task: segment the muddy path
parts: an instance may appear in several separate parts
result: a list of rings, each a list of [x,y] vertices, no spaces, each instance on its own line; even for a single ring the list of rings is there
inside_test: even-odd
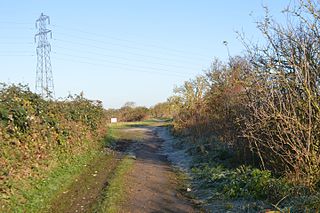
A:
[[[102,154],[87,165],[83,165],[85,168],[80,176],[78,176],[68,188],[59,196],[52,202],[51,207],[47,212],[53,212],[51,213],[60,212],[66,213],[89,212],[93,212],[96,204],[97,204],[101,196],[103,191],[108,186],[109,182],[108,182],[120,160],[120,156],[116,153],[104,153]]]
[[[158,136],[157,130],[162,127],[140,127],[139,130],[144,132],[145,137],[144,140],[133,143],[130,148],[130,152],[136,157],[136,160],[132,170],[126,175],[127,183],[125,187],[127,198],[121,207],[120,212],[180,212],[196,212],[192,205],[177,189],[176,175],[168,161],[165,155],[161,154],[161,150],[164,140]],[[137,128],[133,129],[129,129],[126,131],[136,131]]]
[[[158,135],[158,131],[165,127],[140,126],[136,127],[120,128],[121,134],[126,136],[115,143],[114,149],[108,154],[102,155],[87,165],[84,171],[63,194],[55,199],[49,212],[101,212],[95,208],[104,198],[104,194],[109,186],[109,182],[113,176],[114,172],[122,158],[129,156],[135,160],[132,167],[124,176],[125,183],[123,187],[125,196],[123,200],[117,208],[117,212],[137,212],[141,213],[146,212],[200,212],[195,210],[191,202],[182,195],[178,189],[179,184],[177,180],[177,175],[167,159],[167,156],[160,151],[164,143],[164,139]],[[139,135],[138,139],[130,136],[132,135]]]

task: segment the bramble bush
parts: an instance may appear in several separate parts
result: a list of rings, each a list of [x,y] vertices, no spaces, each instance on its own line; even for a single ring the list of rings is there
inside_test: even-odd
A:
[[[68,156],[68,158],[82,154],[89,150],[98,149],[101,145],[98,139],[105,135],[106,131],[105,116],[104,110],[100,101],[91,101],[86,99],[81,95],[70,96],[66,99],[62,100],[45,100],[38,95],[30,91],[27,86],[19,85],[11,85],[1,84],[0,93],[0,200],[0,204],[4,205],[9,202],[10,196],[16,193],[19,181],[24,180],[29,178],[38,179],[46,175],[46,171],[50,171],[57,165],[59,165],[59,160],[64,158],[61,156]]]

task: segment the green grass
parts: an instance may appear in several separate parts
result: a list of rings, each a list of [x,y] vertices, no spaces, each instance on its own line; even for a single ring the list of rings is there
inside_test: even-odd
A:
[[[35,177],[31,177],[23,179],[17,182],[12,183],[12,187],[17,191],[12,196],[8,197],[3,200],[5,205],[0,206],[0,212],[43,212],[49,209],[52,201],[56,197],[72,184],[75,178],[79,176],[84,171],[85,165],[105,154],[101,152],[101,148],[105,145],[111,142],[112,138],[107,137],[100,142],[92,142],[88,141],[88,143],[100,143],[100,145],[94,146],[90,149],[85,150],[82,154],[76,155],[72,155],[63,151],[55,153],[55,162],[51,161],[49,163],[56,164],[51,171],[39,170],[39,174],[41,174],[41,178]]]
[[[100,199],[95,200],[90,198],[98,197],[104,189],[108,180],[113,176],[114,169],[118,166],[118,160],[116,159],[114,154],[107,154],[103,153],[88,163],[83,170],[80,175],[73,179],[72,184],[56,197],[55,197],[51,203],[51,207],[48,212],[71,212],[71,211],[75,212],[77,209],[76,203],[82,206],[84,206],[83,210],[87,212],[91,212],[99,200]],[[82,200],[84,196],[87,200]]]
[[[84,164],[86,164],[96,157],[102,153],[99,151],[91,151],[84,154],[85,155],[76,156],[70,159],[70,157],[64,156],[65,159],[61,160],[61,164],[48,174],[46,178],[38,180],[30,178],[25,181],[19,183],[16,187],[20,187],[18,193],[10,197],[10,204],[7,208],[9,209],[3,209],[4,212],[40,212],[44,211],[50,207],[50,203],[53,198],[60,193],[66,188],[73,182],[74,178],[80,174],[84,168]],[[69,163],[62,163],[67,161]],[[0,208],[0,212],[2,211]]]
[[[126,174],[129,172],[133,165],[134,161],[133,159],[126,157],[120,162],[120,163],[116,170],[114,175],[110,181],[109,186],[106,190],[104,194],[104,198],[103,200],[98,206],[96,211],[99,212],[107,212],[109,213],[118,212],[120,206],[123,201],[125,201],[126,197],[125,192]]]
[[[139,141],[145,139],[145,133],[143,129],[139,130],[139,127],[147,127],[164,126],[169,124],[169,122],[162,122],[151,120],[145,120],[147,121],[133,122],[124,122],[114,123],[109,125],[110,129],[110,135],[112,135],[113,139],[116,140],[126,140]],[[130,129],[135,128],[137,129],[132,130]]]

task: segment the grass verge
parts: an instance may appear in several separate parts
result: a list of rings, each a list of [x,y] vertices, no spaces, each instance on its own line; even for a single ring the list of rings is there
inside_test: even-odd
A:
[[[125,157],[120,163],[115,172],[113,177],[112,178],[109,183],[109,185],[104,194],[104,199],[98,206],[96,210],[96,212],[107,212],[109,213],[118,212],[119,208],[119,207],[126,197],[124,192],[125,182],[126,181],[125,176],[130,170],[132,167],[134,160],[128,157]]]
[[[73,181],[75,177],[79,175],[82,171],[85,165],[93,159],[100,155],[101,151],[91,151],[81,155],[72,157],[72,158],[66,156],[60,160],[61,164],[48,174],[46,178],[42,179],[35,180],[31,178],[18,184],[17,187],[19,187],[19,193],[15,195],[10,198],[10,206],[4,211],[13,212],[44,212],[50,207],[50,203],[52,199],[67,188]]]

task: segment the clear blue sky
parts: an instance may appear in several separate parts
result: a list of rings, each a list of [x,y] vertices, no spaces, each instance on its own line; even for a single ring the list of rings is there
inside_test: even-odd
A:
[[[235,30],[243,30],[250,39],[259,40],[261,36],[256,29],[254,21],[264,16],[262,5],[267,5],[275,17],[282,17],[280,12],[290,1],[268,0],[225,0],[221,1],[207,0],[100,0],[85,1],[77,0],[30,0],[26,1],[12,0],[2,0],[0,4],[0,62],[1,82],[28,84],[34,91],[36,67],[36,59],[34,37],[36,30],[34,24],[41,12],[51,17],[51,24],[47,27],[53,31],[53,39],[50,40],[52,48],[51,56],[56,96],[62,97],[83,91],[86,98],[102,100],[106,108],[122,106],[126,101],[134,101],[138,105],[150,106],[163,101],[170,96],[175,85],[181,85],[184,81],[194,77],[209,67],[213,57],[227,59],[227,51],[222,43],[225,39],[229,44],[229,48],[232,55],[241,54],[243,47],[236,37]]]

